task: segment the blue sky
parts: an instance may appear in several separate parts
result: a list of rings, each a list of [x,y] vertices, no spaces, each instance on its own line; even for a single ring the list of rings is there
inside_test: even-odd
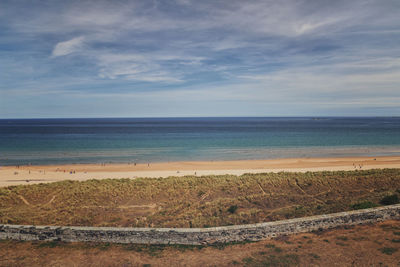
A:
[[[400,0],[340,1],[311,0],[253,1],[202,1],[180,0],[172,1],[4,1],[0,2],[0,118],[83,117],[246,116],[400,116]]]

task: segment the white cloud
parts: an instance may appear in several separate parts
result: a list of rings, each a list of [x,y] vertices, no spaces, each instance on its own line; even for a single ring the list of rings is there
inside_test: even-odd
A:
[[[183,82],[182,77],[182,73],[179,71],[170,71],[164,66],[167,64],[178,66],[187,66],[200,65],[204,57],[190,56],[183,54],[175,53],[172,51],[162,51],[164,52],[146,53],[113,53],[93,54],[92,56],[96,59],[97,63],[100,68],[99,77],[103,78],[132,80],[149,82],[170,83],[178,83]]]
[[[172,74],[167,71],[163,70],[162,66],[156,61],[149,58],[143,55],[142,56],[133,54],[131,55],[108,54],[106,55],[101,55],[97,58],[98,64],[101,68],[99,74],[99,78],[114,79],[121,79],[147,82],[170,83],[182,82],[182,80],[178,77],[176,73]]]
[[[251,90],[253,95],[258,96],[252,101],[275,99],[284,103],[294,102],[303,103],[311,102],[328,104],[345,105],[352,103],[360,105],[388,107],[392,106],[400,97],[400,93],[398,89],[400,85],[400,68],[397,67],[387,70],[383,60],[375,62],[370,61],[351,63],[340,63],[322,67],[318,66],[291,68],[258,75],[245,75],[241,76],[243,83],[248,85]],[[396,66],[396,61],[387,58],[387,63]],[[364,72],[365,67],[374,69],[373,73]],[[348,71],[343,74],[343,70]]]
[[[77,51],[82,47],[85,40],[85,39],[82,35],[81,37],[77,37],[67,41],[57,43],[52,52],[52,57],[64,56],[72,53]]]

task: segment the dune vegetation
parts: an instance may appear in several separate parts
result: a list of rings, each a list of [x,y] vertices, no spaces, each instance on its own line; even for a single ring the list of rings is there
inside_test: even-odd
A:
[[[0,188],[0,223],[7,224],[100,226],[145,227],[206,227],[263,222],[365,208],[396,203],[400,194],[400,169],[385,169],[379,170],[322,172],[245,174],[241,176],[227,175],[195,177],[195,176],[158,178],[89,180],[84,182],[70,181],[32,185],[13,186]]]

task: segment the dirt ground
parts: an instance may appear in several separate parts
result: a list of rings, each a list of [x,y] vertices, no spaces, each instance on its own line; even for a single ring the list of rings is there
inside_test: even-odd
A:
[[[393,220],[370,225],[362,225],[319,232],[285,236],[253,243],[224,245],[207,247],[185,246],[127,245],[123,245],[103,243],[73,243],[0,241],[0,266],[144,266],[400,266],[400,220]]]

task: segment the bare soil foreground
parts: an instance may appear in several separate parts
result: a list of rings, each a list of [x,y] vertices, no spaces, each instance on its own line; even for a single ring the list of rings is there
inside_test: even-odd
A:
[[[49,225],[145,227],[203,227],[246,224],[337,212],[397,203],[400,195],[400,169],[377,170],[295,173],[291,172],[255,174],[246,174],[241,176],[227,175],[195,177],[196,176],[162,178],[114,179],[71,181],[0,188],[0,224]]]
[[[85,243],[34,242],[0,241],[0,266],[144,266],[400,266],[400,221],[387,221],[378,224],[341,228],[327,231],[281,237],[254,243],[236,244],[203,247],[197,246],[129,245]]]
[[[199,176],[206,175],[211,175],[226,174],[241,175],[245,173],[255,173],[278,172],[284,171],[289,172],[325,171],[382,169],[383,168],[400,168],[400,156],[383,156],[379,157],[353,157],[331,158],[305,158],[262,160],[218,161],[169,162],[159,163],[143,163],[137,164],[133,163],[119,164],[85,164],[63,165],[27,166],[6,166],[0,167],[0,186],[53,182],[65,180],[75,180],[79,181],[91,179],[122,178],[153,177],[161,177],[195,175]]]

